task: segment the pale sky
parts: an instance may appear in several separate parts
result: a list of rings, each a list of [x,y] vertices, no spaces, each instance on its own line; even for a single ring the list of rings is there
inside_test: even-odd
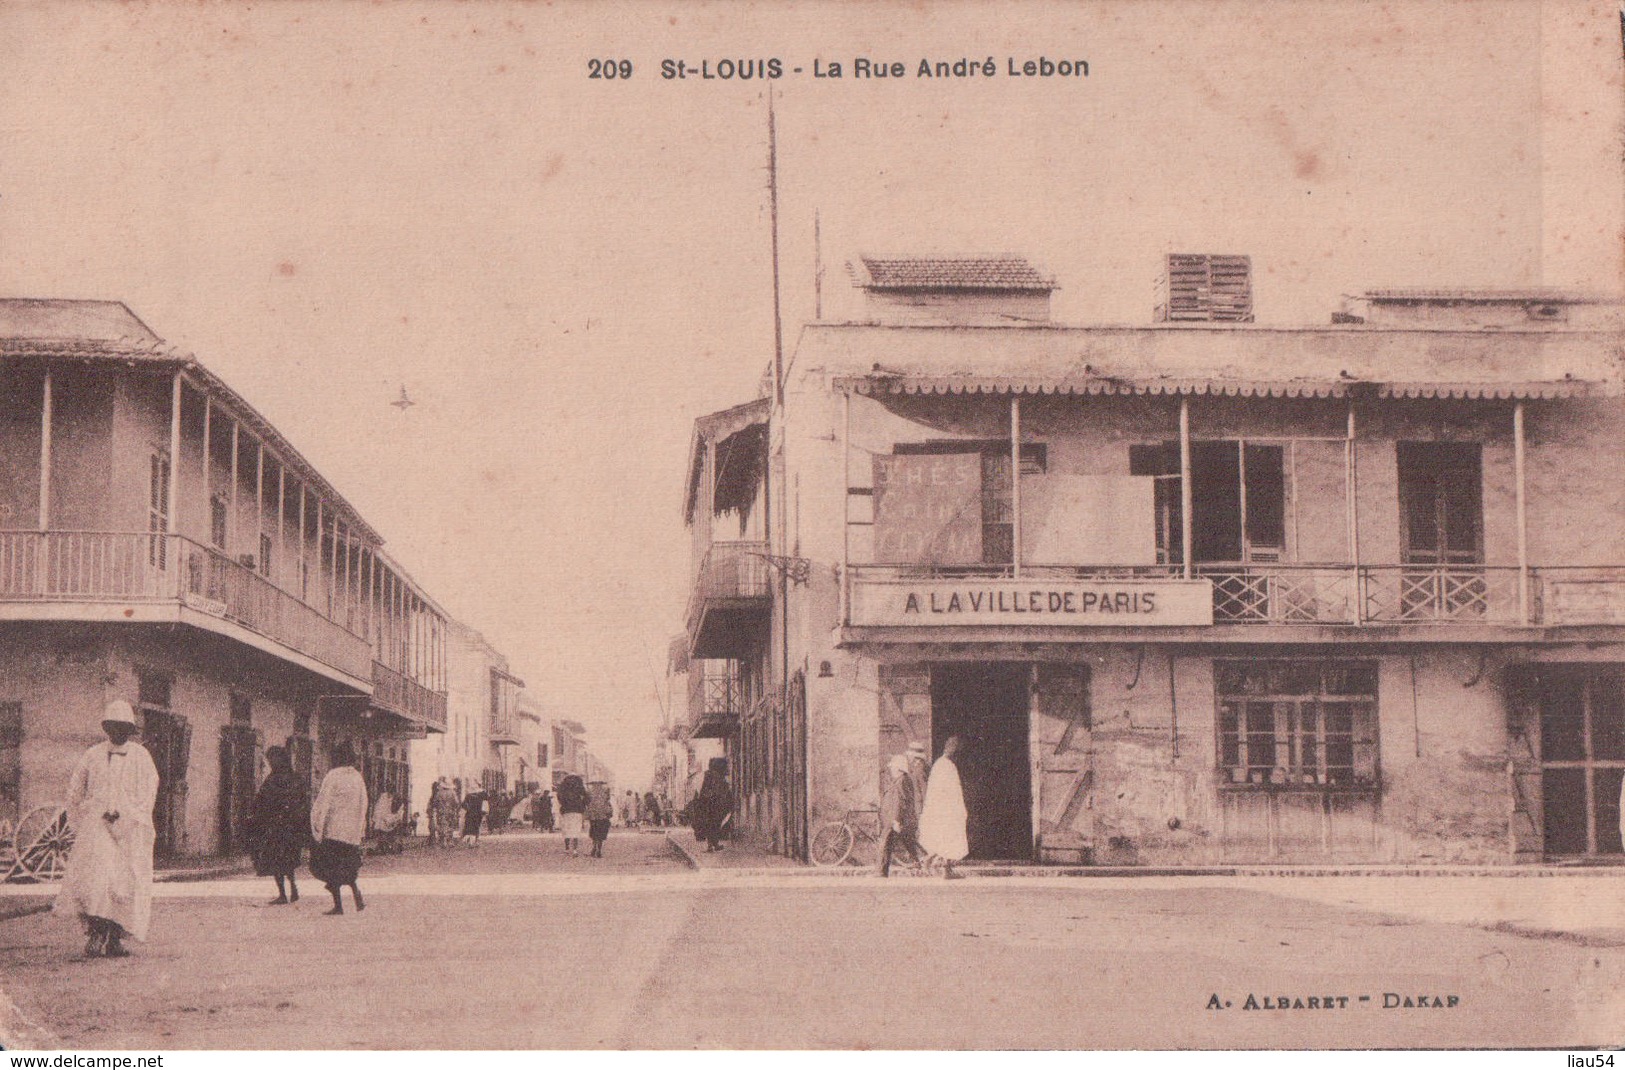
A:
[[[813,214],[822,216],[825,316],[838,319],[856,306],[842,264],[856,253],[1024,253],[1058,276],[1057,320],[1148,323],[1159,255],[1170,250],[1251,253],[1261,322],[1324,322],[1341,295],[1374,286],[1542,284],[1621,290],[1621,95],[1618,9],[1605,4],[1130,3],[992,4],[97,3],[43,0],[0,8],[0,296],[114,298],[226,378],[333,481],[437,600],[500,647],[546,708],[585,722],[592,746],[630,787],[649,775],[666,643],[682,629],[690,565],[678,507],[692,418],[751,398],[772,351],[764,82],[661,79],[661,60],[782,59],[777,92],[786,351],[813,310]],[[902,81],[813,80],[811,63],[860,57],[907,63]],[[1088,59],[1088,79],[1009,79],[1006,56]],[[918,61],[995,56],[998,77],[942,82],[913,77]],[[631,81],[589,80],[591,57],[631,59]],[[388,404],[404,384],[420,404],[403,414]]]

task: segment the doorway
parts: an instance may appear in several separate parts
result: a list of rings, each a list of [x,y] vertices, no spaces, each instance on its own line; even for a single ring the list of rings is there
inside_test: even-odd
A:
[[[1018,663],[938,663],[931,666],[932,752],[939,755],[948,736],[959,735],[962,745],[957,761],[966,803],[969,858],[984,860],[1030,859],[1032,855],[1031,776],[1029,753],[1029,665]]]
[[[1541,673],[1540,734],[1545,853],[1549,857],[1619,855],[1622,851],[1620,812],[1621,782],[1625,775],[1625,680],[1618,668],[1580,665],[1546,667]]]

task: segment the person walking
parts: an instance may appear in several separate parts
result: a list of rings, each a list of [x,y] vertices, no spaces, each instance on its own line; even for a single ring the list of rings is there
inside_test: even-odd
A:
[[[478,847],[485,814],[486,795],[483,790],[477,789],[466,794],[462,801],[463,821],[460,842],[473,847]],[[472,843],[468,842],[472,837]]]
[[[66,801],[69,821],[77,836],[52,912],[78,918],[87,934],[85,957],[128,957],[123,938],[144,941],[150,920],[155,832],[152,816],[160,780],[150,754],[133,739],[140,729],[131,704],[115,699],[104,707],[102,728],[108,739],[84,751],[70,778]]]
[[[907,756],[902,754],[892,756],[888,763],[887,772],[888,782],[883,794],[880,810],[881,835],[877,863],[877,875],[882,878],[889,877],[894,845],[907,851],[914,866],[918,868],[922,853],[917,840],[918,826],[918,810],[913,779],[910,774]]]
[[[658,797],[659,810],[662,818],[662,825],[667,828],[674,825],[675,821],[671,799],[666,793],[662,792]]]
[[[610,789],[604,780],[594,780],[588,785],[585,816],[589,824],[589,833],[592,843],[591,857],[603,857],[603,847],[608,835],[614,811]]]
[[[302,861],[303,849],[310,839],[310,818],[308,793],[295,776],[291,760],[285,747],[271,746],[264,752],[270,770],[255,796],[245,829],[256,875],[274,878],[278,895],[269,905],[285,905],[299,901],[295,872]]]
[[[534,822],[539,831],[546,833],[553,831],[554,825],[552,797],[551,793],[545,790],[538,793],[532,805],[532,813]]]
[[[557,793],[560,815],[560,823],[566,855],[572,857],[579,856],[580,840],[585,830],[585,813],[587,802],[587,790],[582,778],[576,774],[568,774],[559,785]]]
[[[927,749],[924,743],[912,740],[907,746],[906,753],[910,778],[913,783],[917,810],[923,808],[929,776],[929,758]]]
[[[645,793],[643,797],[643,811],[647,822],[653,827],[659,828],[663,823],[662,813],[656,794],[652,790]]]
[[[929,854],[943,863],[944,879],[957,879],[963,875],[954,872],[953,865],[968,855],[967,816],[959,773],[954,758],[962,748],[959,736],[950,736],[946,741],[941,755],[931,768],[919,826],[919,840]]]
[[[726,773],[727,758],[719,757],[710,759],[699,793],[691,805],[691,821],[696,838],[706,841],[708,853],[722,850],[722,840],[728,829],[732,814],[732,794]]]
[[[451,785],[442,780],[436,783],[431,801],[431,817],[435,827],[434,838],[435,844],[442,847],[452,847],[457,840],[460,806]]]
[[[324,884],[334,901],[327,915],[343,915],[341,892],[346,885],[351,889],[355,909],[359,912],[366,908],[358,883],[358,874],[362,861],[362,845],[366,831],[368,805],[366,784],[357,766],[358,757],[351,743],[344,739],[333,748],[333,766],[323,778],[311,811],[311,832],[316,843],[311,852],[309,867],[313,876]]]

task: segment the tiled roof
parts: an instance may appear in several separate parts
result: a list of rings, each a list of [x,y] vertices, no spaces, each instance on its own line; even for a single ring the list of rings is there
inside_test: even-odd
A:
[[[880,290],[1028,291],[1049,291],[1055,288],[1054,280],[1042,274],[1025,257],[1000,255],[996,256],[942,258],[884,258],[863,256],[851,267],[855,283],[862,288]]]

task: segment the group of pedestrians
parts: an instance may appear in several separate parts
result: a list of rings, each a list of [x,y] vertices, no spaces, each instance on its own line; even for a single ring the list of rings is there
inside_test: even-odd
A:
[[[354,746],[343,740],[332,749],[332,766],[323,779],[313,803],[309,803],[284,747],[268,747],[266,757],[271,770],[258,791],[245,829],[256,874],[274,878],[278,895],[269,905],[286,905],[299,900],[296,872],[308,844],[310,873],[325,886],[333,900],[328,915],[343,915],[342,889],[349,887],[355,911],[365,910],[365,902],[358,884],[369,815],[368,791]],[[389,830],[398,830],[399,812],[387,791],[370,809],[384,811]]]
[[[628,788],[619,802],[618,815],[621,825],[628,828],[643,826],[658,827],[669,827],[674,819],[669,801],[651,790],[641,795]]]
[[[882,878],[889,876],[894,847],[906,851],[916,867],[939,862],[945,879],[957,879],[953,866],[968,854],[967,812],[955,757],[963,746],[958,736],[950,736],[945,742],[941,756],[927,769],[927,752],[923,743],[911,742],[904,754],[895,755],[889,760],[880,811],[881,833],[876,873]]]

